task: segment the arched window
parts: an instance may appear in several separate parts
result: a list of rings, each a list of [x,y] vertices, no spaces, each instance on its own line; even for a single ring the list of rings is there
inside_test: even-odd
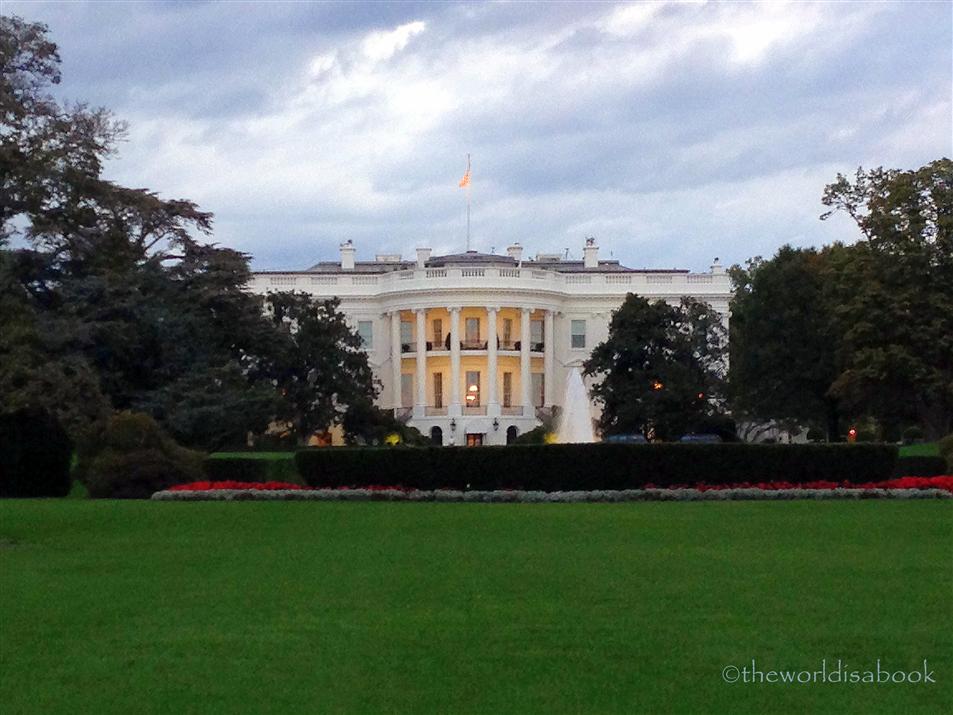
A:
[[[435,446],[442,446],[443,442],[443,436],[442,429],[438,426],[433,426],[430,432],[430,435],[432,442]]]
[[[519,434],[518,428],[514,425],[512,425],[506,429],[506,444],[513,444],[517,438]]]

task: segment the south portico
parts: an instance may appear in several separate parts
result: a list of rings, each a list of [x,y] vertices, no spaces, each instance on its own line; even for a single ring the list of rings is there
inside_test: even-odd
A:
[[[550,412],[555,404],[555,309],[515,300],[480,306],[470,302],[435,304],[428,307],[395,307],[384,314],[390,326],[390,388],[387,402],[397,415],[441,444],[504,444],[538,425],[540,416]]]

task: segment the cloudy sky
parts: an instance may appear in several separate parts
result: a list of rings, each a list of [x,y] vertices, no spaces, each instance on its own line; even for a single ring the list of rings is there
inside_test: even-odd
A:
[[[706,268],[716,254],[731,264],[786,244],[813,245],[857,237],[848,218],[819,222],[823,185],[860,165],[912,168],[953,152],[953,3],[942,2],[698,3],[426,3],[196,2],[50,3],[3,1],[3,12],[47,23],[63,57],[62,97],[107,106],[130,124],[129,136],[107,173],[126,185],[151,188],[168,198],[188,197],[215,214],[215,241],[252,253],[256,269],[299,268],[336,257],[339,242],[353,238],[360,259],[429,245],[438,251],[461,250],[465,241],[465,192],[457,186],[472,152],[472,247],[487,251],[519,240],[531,253],[565,251],[578,258],[585,236],[595,236],[604,252],[632,266]]]

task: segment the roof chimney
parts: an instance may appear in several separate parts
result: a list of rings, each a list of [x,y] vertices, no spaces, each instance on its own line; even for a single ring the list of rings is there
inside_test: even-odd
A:
[[[419,247],[416,249],[417,263],[417,268],[423,269],[430,257],[432,249],[428,248]]]
[[[598,247],[595,242],[594,238],[590,237],[585,239],[584,254],[584,268],[598,268],[599,264],[598,255]]]
[[[514,259],[517,263],[521,262],[523,249],[521,245],[517,242],[507,247],[506,251],[508,256]]]
[[[355,257],[356,251],[350,239],[340,245],[341,266],[342,270],[353,270],[355,267]]]

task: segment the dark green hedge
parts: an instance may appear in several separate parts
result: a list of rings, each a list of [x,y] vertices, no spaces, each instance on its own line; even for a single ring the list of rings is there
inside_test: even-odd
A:
[[[863,482],[890,478],[897,458],[897,448],[885,445],[872,445],[614,444],[512,445],[504,447],[366,448],[319,448],[299,451],[296,455],[297,469],[307,484],[317,487],[392,485],[424,489],[447,488],[467,490],[522,489],[549,491],[638,488],[648,484],[667,486],[675,484],[780,481],[802,482],[816,480]]]
[[[70,468],[73,446],[65,430],[54,416],[42,410],[24,409],[0,415],[0,497],[62,497],[69,493],[71,486]]]
[[[937,456],[908,456],[904,457],[899,457],[896,463],[893,474],[895,477],[910,476],[926,477],[944,475],[948,472],[946,461],[944,458]]]
[[[212,456],[204,460],[203,466],[206,477],[212,481],[225,481],[230,480],[246,482],[262,482],[275,481],[304,484],[298,473],[295,460],[291,458],[268,458],[249,456],[230,455],[228,456]]]

